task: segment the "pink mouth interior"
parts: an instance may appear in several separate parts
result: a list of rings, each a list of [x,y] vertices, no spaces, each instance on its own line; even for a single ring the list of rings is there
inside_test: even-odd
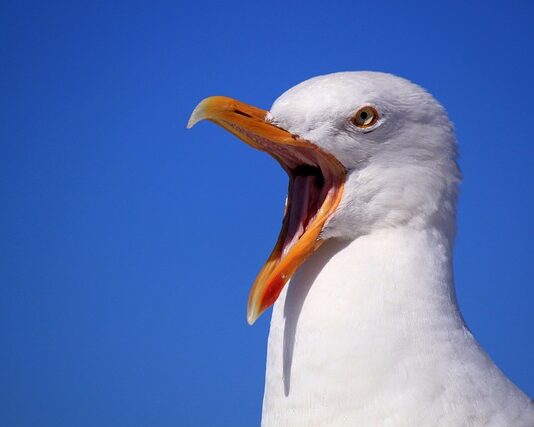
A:
[[[326,191],[324,191],[324,180],[320,171],[318,168],[302,167],[304,168],[298,168],[293,172],[288,194],[287,224],[287,230],[284,241],[282,253],[285,255],[304,233],[308,224],[310,224],[316,216],[326,196]]]
[[[278,144],[255,134],[233,123],[227,122],[227,124],[235,129],[240,133],[248,136],[266,152],[276,159],[286,171],[290,177],[286,210],[282,232],[283,243],[281,255],[285,255],[305,232],[307,227],[315,218],[330,191],[334,188],[333,183],[323,172],[316,157],[318,155],[313,148],[308,149],[303,147]]]

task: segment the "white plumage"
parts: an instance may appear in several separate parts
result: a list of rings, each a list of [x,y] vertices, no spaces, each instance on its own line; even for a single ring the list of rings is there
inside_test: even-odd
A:
[[[534,426],[534,407],[530,399],[509,381],[482,350],[464,323],[455,298],[452,262],[457,188],[460,178],[456,162],[456,144],[452,127],[442,107],[423,89],[403,79],[382,73],[338,73],[309,80],[288,91],[274,103],[269,117],[272,122],[332,153],[347,168],[348,176],[340,205],[326,224],[320,237],[328,241],[302,265],[275,303],[270,329],[262,426]],[[380,121],[371,129],[359,129],[350,125],[350,118],[361,105],[373,105],[380,113]]]

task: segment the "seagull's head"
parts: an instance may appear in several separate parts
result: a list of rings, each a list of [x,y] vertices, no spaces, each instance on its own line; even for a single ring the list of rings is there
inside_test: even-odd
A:
[[[424,89],[406,80],[389,74],[373,72],[343,72],[312,78],[292,88],[279,97],[268,112],[226,97],[211,97],[204,100],[196,107],[190,119],[188,128],[204,118],[217,123],[253,147],[268,153],[277,160],[290,176],[285,216],[277,244],[253,285],[248,303],[248,320],[251,324],[276,300],[286,282],[302,263],[327,239],[334,238],[351,240],[378,229],[405,226],[417,228],[430,228],[443,233],[451,242],[453,237],[456,194],[460,175],[456,161],[456,142],[452,126],[443,107]]]

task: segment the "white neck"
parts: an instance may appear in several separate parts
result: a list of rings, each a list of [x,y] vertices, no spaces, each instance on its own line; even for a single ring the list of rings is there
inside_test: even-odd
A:
[[[510,383],[480,348],[465,326],[456,302],[452,272],[450,243],[440,232],[433,230],[417,230],[406,227],[376,231],[348,243],[334,240],[327,241],[297,272],[274,306],[269,337],[266,380],[262,426],[377,425],[389,420],[394,425],[435,425],[436,416],[441,418],[445,425],[464,425],[467,416],[476,421],[487,415],[483,411],[488,407],[493,413],[505,406],[512,415],[521,410],[516,405],[528,407],[528,398]]]

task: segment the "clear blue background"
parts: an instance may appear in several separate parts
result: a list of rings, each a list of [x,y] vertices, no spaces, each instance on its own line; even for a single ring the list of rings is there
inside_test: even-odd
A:
[[[259,424],[269,312],[250,328],[244,318],[249,287],[277,237],[285,198],[286,178],[276,162],[240,143],[224,131],[208,123],[186,132],[185,125],[192,108],[205,96],[224,94],[267,108],[282,91],[312,76],[342,70],[380,70],[402,75],[426,87],[445,105],[457,127],[465,182],[461,194],[455,270],[460,303],[469,326],[503,371],[530,395],[534,395],[533,286],[533,198],[534,2],[423,2],[397,1],[251,2],[180,1],[164,2],[31,2],[3,0],[0,7],[0,201],[0,426],[251,426]]]

